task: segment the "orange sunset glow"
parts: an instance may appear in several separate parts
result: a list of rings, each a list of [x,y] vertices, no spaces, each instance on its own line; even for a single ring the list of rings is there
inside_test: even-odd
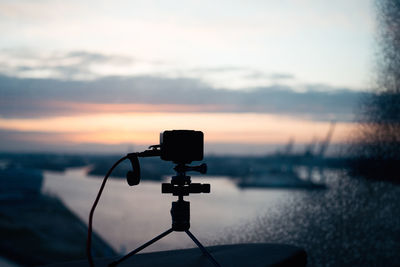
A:
[[[269,143],[282,144],[293,138],[299,143],[309,142],[314,138],[323,139],[329,128],[330,122],[319,122],[280,115],[276,115],[252,113],[182,113],[140,112],[106,113],[72,116],[26,119],[0,119],[0,128],[21,132],[54,134],[57,141],[76,143],[90,143],[113,144],[127,143],[142,144],[152,144],[158,142],[158,133],[168,129],[199,129],[205,132],[206,142],[229,143],[249,143],[258,144]],[[352,123],[337,123],[335,132],[332,141],[338,143],[345,141],[354,126]]]

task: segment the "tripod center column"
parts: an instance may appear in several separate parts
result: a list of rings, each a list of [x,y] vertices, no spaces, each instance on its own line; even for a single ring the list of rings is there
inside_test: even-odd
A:
[[[177,200],[179,201],[172,202],[171,212],[172,220],[172,229],[175,231],[185,231],[189,229],[190,227],[190,202],[182,200]]]

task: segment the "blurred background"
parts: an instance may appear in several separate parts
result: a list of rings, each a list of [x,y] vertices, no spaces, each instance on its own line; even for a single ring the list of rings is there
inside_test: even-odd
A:
[[[85,258],[87,218],[103,177],[112,164],[126,153],[143,150],[159,143],[160,131],[176,129],[202,130],[205,135],[205,160],[210,169],[206,176],[193,176],[193,181],[211,183],[211,194],[190,196],[192,230],[205,245],[264,242],[286,243],[302,247],[308,252],[309,266],[394,266],[400,264],[400,210],[399,206],[400,126],[400,55],[400,3],[395,0],[360,0],[327,2],[319,0],[289,1],[26,1],[0,0],[0,169],[0,263],[11,265],[37,265]],[[160,194],[161,182],[169,182],[174,165],[157,158],[141,159],[143,182],[133,189],[126,184],[125,174],[131,168],[126,162],[117,168],[108,182],[94,218],[94,256],[109,257],[126,253],[170,227],[170,203],[175,197]],[[191,247],[195,245],[187,237],[176,233],[156,243],[144,251],[154,251]]]

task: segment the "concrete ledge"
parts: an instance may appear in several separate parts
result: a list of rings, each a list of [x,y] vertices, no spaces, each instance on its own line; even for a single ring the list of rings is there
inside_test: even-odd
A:
[[[287,266],[306,266],[307,262],[307,253],[302,249],[294,246],[279,244],[269,244],[262,243],[258,244],[247,244],[225,245],[206,247],[221,266]],[[206,256],[197,248],[175,250],[147,253],[143,253],[135,255],[123,262],[117,266],[133,266],[137,267],[152,266],[175,266],[179,267],[196,266],[213,266]],[[74,266],[88,266],[87,260],[78,261],[49,265],[53,267]],[[95,266],[106,266],[117,258],[111,258],[107,259],[95,259]]]

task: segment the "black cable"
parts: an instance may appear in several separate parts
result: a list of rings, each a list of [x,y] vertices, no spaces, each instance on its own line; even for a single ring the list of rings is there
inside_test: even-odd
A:
[[[92,236],[92,232],[93,216],[94,212],[99,200],[108,178],[114,169],[123,161],[128,158],[128,156],[124,156],[116,162],[114,164],[109,170],[105,176],[102,183],[91,210],[89,215],[88,230],[87,243],[86,250],[89,263],[90,267],[94,267],[94,264],[92,255],[91,250]]]

